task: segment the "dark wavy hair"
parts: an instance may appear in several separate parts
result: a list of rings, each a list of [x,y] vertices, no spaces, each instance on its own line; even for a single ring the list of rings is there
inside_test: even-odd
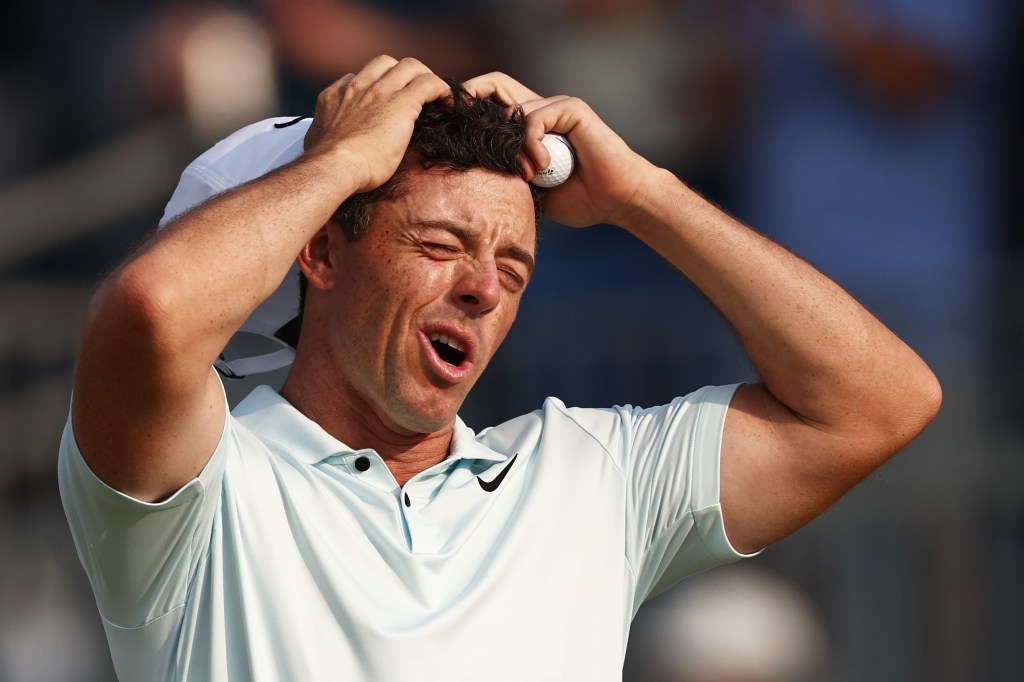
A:
[[[341,204],[332,217],[349,240],[356,240],[364,234],[369,226],[372,206],[378,202],[394,200],[404,195],[408,189],[407,174],[412,163],[424,168],[439,168],[457,172],[479,168],[510,177],[524,177],[520,161],[525,145],[525,115],[520,107],[509,107],[493,100],[476,98],[464,90],[458,81],[445,79],[451,88],[451,95],[425,105],[415,123],[406,158],[392,177],[378,188],[351,196]],[[277,337],[296,347],[301,324],[307,286],[307,279],[300,273],[300,295],[299,316],[279,330]],[[536,219],[540,218],[543,190],[530,184]]]
[[[370,207],[377,202],[398,199],[407,191],[406,174],[410,163],[419,163],[422,168],[442,168],[457,172],[480,168],[511,177],[522,177],[521,158],[525,141],[525,118],[521,107],[508,107],[492,100],[472,97],[456,80],[446,79],[452,90],[451,96],[425,105],[415,124],[409,147],[411,155],[388,181],[376,189],[354,195],[340,205],[332,217],[350,240],[358,239],[366,230],[370,221]],[[542,191],[530,184],[536,214],[539,218]]]

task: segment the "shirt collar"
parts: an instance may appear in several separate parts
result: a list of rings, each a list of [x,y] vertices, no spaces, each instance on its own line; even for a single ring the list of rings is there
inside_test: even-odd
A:
[[[452,460],[465,459],[470,460],[507,461],[509,456],[492,450],[480,442],[472,429],[465,425],[460,417],[456,416],[453,434],[451,453],[447,459]]]
[[[357,451],[332,436],[316,423],[300,412],[270,386],[263,385],[256,388],[232,410],[232,415],[244,426],[263,440],[273,441],[302,462],[312,465],[332,456],[353,454]],[[508,456],[491,450],[477,441],[475,433],[457,415],[453,430],[452,449],[447,461],[470,460],[506,461]]]

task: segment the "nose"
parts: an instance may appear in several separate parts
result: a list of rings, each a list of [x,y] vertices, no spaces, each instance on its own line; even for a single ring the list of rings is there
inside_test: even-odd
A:
[[[492,310],[498,305],[501,293],[499,276],[495,264],[491,263],[480,267],[464,274],[457,282],[452,292],[455,305],[471,316],[483,315]]]

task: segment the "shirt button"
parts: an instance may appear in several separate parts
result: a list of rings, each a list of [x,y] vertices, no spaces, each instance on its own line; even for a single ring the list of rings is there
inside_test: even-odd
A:
[[[404,502],[406,507],[411,507],[411,500],[407,492],[404,495]]]
[[[365,472],[370,468],[371,464],[369,458],[364,456],[360,456],[355,460],[354,465],[357,470],[361,472]]]

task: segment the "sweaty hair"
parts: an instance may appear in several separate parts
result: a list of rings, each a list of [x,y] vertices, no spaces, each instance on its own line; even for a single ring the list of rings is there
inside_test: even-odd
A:
[[[473,97],[454,80],[446,79],[452,90],[451,97],[426,104],[417,119],[408,149],[410,156],[387,182],[374,190],[354,195],[341,204],[332,217],[350,240],[358,239],[366,230],[370,221],[370,207],[377,202],[398,199],[407,189],[405,181],[408,163],[419,163],[422,168],[441,168],[457,172],[478,168],[513,177],[523,177],[520,161],[525,141],[525,117],[520,107],[511,108],[492,100]],[[541,191],[530,184],[537,217],[540,212]]]
[[[510,177],[524,177],[520,161],[525,145],[525,115],[520,107],[510,107],[492,100],[473,97],[457,81],[446,79],[452,90],[451,96],[425,105],[415,123],[406,158],[392,177],[378,188],[351,196],[341,204],[332,217],[349,240],[354,241],[363,235],[369,226],[373,204],[398,199],[408,190],[406,179],[410,164],[419,164],[423,169],[440,168],[455,172],[479,168]],[[300,273],[300,312],[295,324],[289,323],[289,334],[278,336],[291,345],[296,346],[304,306],[307,284],[305,276]],[[543,191],[531,184],[535,218],[539,218]]]

